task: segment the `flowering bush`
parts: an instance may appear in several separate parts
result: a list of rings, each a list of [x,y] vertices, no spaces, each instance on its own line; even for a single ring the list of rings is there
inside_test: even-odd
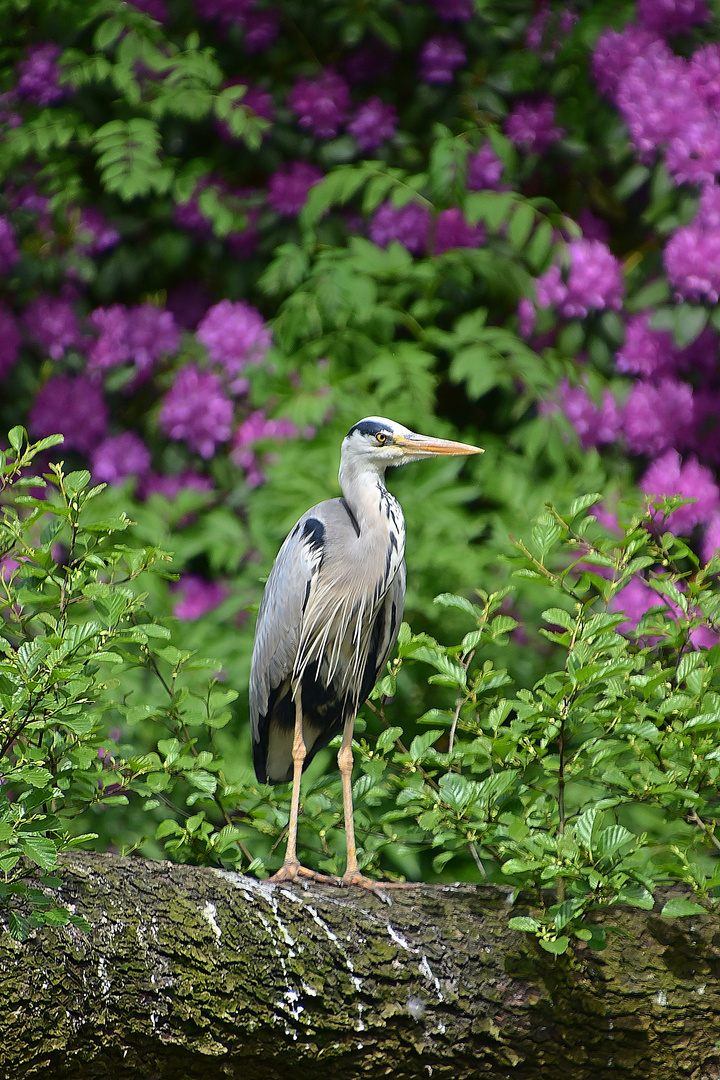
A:
[[[254,620],[247,617],[283,536],[303,509],[334,492],[339,441],[360,415],[385,414],[433,434],[453,430],[487,449],[481,462],[446,467],[391,479],[409,521],[409,615],[419,630],[439,633],[437,590],[466,591],[495,582],[509,532],[521,537],[548,501],[564,506],[582,491],[597,492],[596,514],[612,532],[628,498],[689,500],[649,514],[648,527],[672,535],[689,561],[677,563],[678,582],[710,563],[720,537],[720,376],[718,365],[720,273],[720,34],[705,0],[514,5],[453,0],[318,6],[251,0],[148,0],[97,7],[69,0],[51,18],[42,4],[7,31],[0,105],[0,418],[39,437],[63,434],[62,458],[110,485],[99,498],[109,513],[126,509],[135,543],[171,547],[176,581],[150,580],[148,604],[177,621],[164,663],[184,672],[193,651],[216,658],[239,695],[232,737],[218,728],[205,735],[219,755],[228,792],[253,791],[244,700]],[[101,840],[194,859],[208,857],[207,828],[230,823],[210,797],[194,832],[170,825],[148,792],[147,828],[122,811],[97,825]],[[544,602],[536,578],[518,578],[504,662],[527,687],[552,669],[556,643],[536,632]],[[661,563],[646,557],[608,602],[622,633],[638,626]],[[121,721],[128,754],[158,751],[148,687],[139,673],[125,691],[140,710]],[[251,853],[268,865],[286,816],[281,792]],[[406,874],[441,872],[409,846],[383,855]],[[398,681],[395,708],[412,729],[419,692],[411,674]],[[184,753],[201,752],[183,726],[170,726]],[[442,611],[443,633],[460,630],[461,616],[453,606]],[[369,847],[377,821],[369,801],[363,836]],[[443,687],[434,683],[427,706],[443,708]],[[468,852],[452,875],[477,872]]]

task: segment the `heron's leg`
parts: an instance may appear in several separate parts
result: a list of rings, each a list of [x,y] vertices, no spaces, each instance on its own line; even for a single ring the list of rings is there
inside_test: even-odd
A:
[[[392,903],[384,891],[388,889],[407,889],[415,887],[413,883],[397,882],[378,882],[367,877],[359,871],[357,860],[354,826],[352,795],[352,769],[353,765],[352,742],[354,727],[354,714],[345,720],[342,743],[337,757],[342,782],[347,854],[346,870],[342,880],[342,884],[359,886],[367,889],[389,904]]]
[[[291,805],[288,838],[284,863],[297,863],[296,847],[302,770],[306,754],[306,748],[303,737],[302,714],[302,701],[301,684],[298,684],[295,693],[295,720],[293,744],[292,748],[293,770]]]
[[[352,769],[353,765],[352,742],[354,727],[354,716],[350,715],[345,721],[342,740],[337,758],[342,784],[347,855],[346,869],[344,879],[349,880],[359,874],[355,840],[352,795]]]
[[[336,878],[313,871],[301,865],[297,858],[297,835],[302,772],[306,754],[306,748],[303,735],[302,688],[299,682],[294,691],[295,709],[295,721],[292,751],[293,765],[293,774],[290,817],[288,829],[288,837],[285,857],[282,868],[268,880],[273,881],[282,881],[293,880],[300,876],[323,882],[338,884]]]

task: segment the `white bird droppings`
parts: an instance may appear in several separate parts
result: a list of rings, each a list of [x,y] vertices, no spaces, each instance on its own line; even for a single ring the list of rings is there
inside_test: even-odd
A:
[[[216,906],[211,901],[206,901],[202,909],[202,914],[209,924],[217,940],[220,941],[222,934],[221,930],[216,920],[217,912]]]
[[[418,950],[410,945],[404,937],[394,929],[394,928],[388,921],[387,926],[388,934],[395,943],[408,952],[417,952]]]

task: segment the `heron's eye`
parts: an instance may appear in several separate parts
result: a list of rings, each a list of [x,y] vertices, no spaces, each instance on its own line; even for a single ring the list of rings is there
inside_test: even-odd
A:
[[[383,444],[387,441],[387,437],[385,433],[380,432],[376,434],[376,439],[378,443]]]

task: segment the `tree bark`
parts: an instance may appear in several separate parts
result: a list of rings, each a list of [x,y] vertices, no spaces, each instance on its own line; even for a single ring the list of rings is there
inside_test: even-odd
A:
[[[392,906],[361,889],[341,890],[329,886],[271,885],[233,873],[84,852],[64,863],[61,899],[91,922],[91,935],[72,927],[38,930],[21,946],[4,933],[0,939],[3,1005],[0,1015],[0,1074],[8,1080],[187,1080],[348,1079],[391,1076],[396,1080],[479,1077],[548,1080],[625,1077],[712,1080],[720,1078],[720,916],[714,913],[677,920],[624,907],[603,915],[611,944],[600,954],[584,948],[555,959],[529,936],[509,929],[508,893],[496,887],[428,886],[392,894]]]

